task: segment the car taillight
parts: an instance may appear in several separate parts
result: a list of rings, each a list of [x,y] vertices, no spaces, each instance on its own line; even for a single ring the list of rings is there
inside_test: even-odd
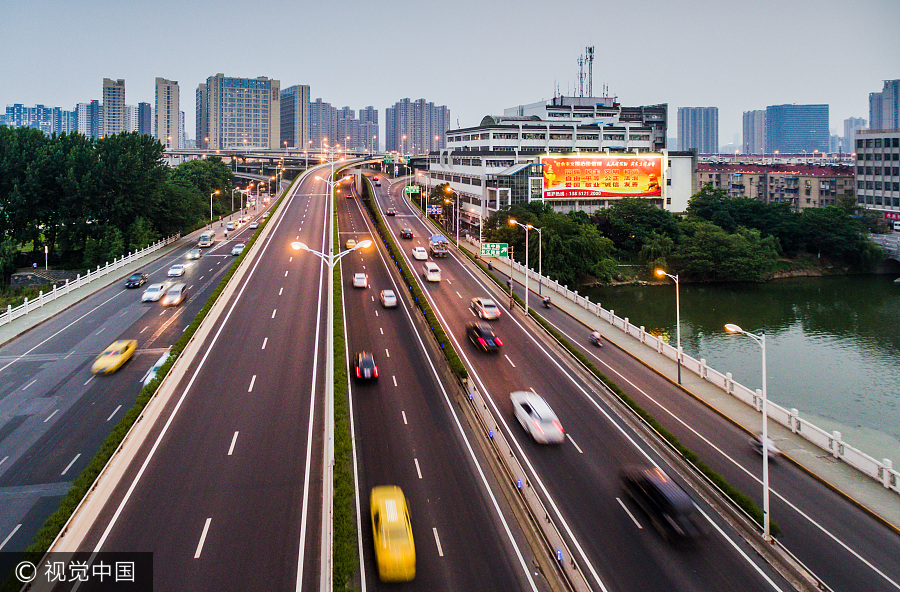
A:
[[[378,376],[378,371],[377,366],[374,366],[373,371],[373,375],[376,379]]]
[[[495,337],[494,340],[497,346],[502,346],[503,344],[501,340],[499,338]]]
[[[565,434],[564,430],[561,425],[558,421],[553,421],[552,423],[561,434]]]
[[[486,341],[482,338],[479,337],[478,340],[479,344],[484,348],[488,347],[487,346]]]
[[[361,376],[360,368],[358,366],[356,369],[356,377],[358,378],[362,377]]]
[[[538,422],[534,420],[532,420],[532,423],[540,434],[544,434],[544,431]]]

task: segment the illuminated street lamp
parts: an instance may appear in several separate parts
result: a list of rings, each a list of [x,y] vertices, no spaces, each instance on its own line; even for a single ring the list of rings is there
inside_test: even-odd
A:
[[[456,200],[455,221],[454,221],[456,229],[456,242],[457,248],[459,245],[459,200],[460,196],[459,192],[454,190],[448,185],[445,188],[445,192],[450,192],[456,194]]]
[[[210,201],[210,225],[212,225],[213,219],[213,195],[217,195],[221,192],[219,190],[215,190],[212,194],[211,192]]]
[[[668,277],[674,281],[676,286],[676,329],[677,341],[676,345],[677,373],[677,383],[681,386],[681,359],[682,353],[680,340],[681,336],[680,325],[680,308],[679,285],[679,276],[666,273],[663,269],[656,269],[655,274],[661,278],[664,276]]]
[[[751,338],[761,347],[762,367],[762,433],[761,437],[763,466],[763,518],[764,538],[767,542],[771,542],[769,511],[769,492],[768,459],[770,448],[767,431],[767,384],[766,361],[766,332],[756,335],[745,331],[735,324],[726,324],[725,329],[730,333],[736,333],[745,335]]]
[[[536,228],[530,224],[523,224],[513,219],[509,219],[508,223],[511,225],[516,225],[525,229],[526,233],[526,250],[525,273],[525,308],[526,314],[528,314],[529,286],[529,279],[528,275],[529,267],[529,231]]]

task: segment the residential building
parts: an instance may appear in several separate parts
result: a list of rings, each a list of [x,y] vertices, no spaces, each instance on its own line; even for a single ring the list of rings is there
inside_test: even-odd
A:
[[[154,127],[157,140],[168,150],[181,148],[180,109],[180,94],[178,82],[156,77],[155,82],[155,100]]]
[[[715,188],[726,188],[729,197],[746,197],[768,202],[789,203],[792,210],[798,212],[802,209],[835,205],[843,198],[853,200],[855,195],[853,167],[849,166],[780,163],[774,164],[762,163],[729,162],[725,163],[701,163],[697,165],[695,184],[698,188],[708,184]]]
[[[204,143],[208,136],[208,149],[264,149],[275,150],[280,148],[280,81],[265,77],[249,78],[226,77],[222,72],[206,79],[205,103],[208,134],[204,135]],[[203,119],[204,114],[198,114],[197,120]]]
[[[859,130],[856,135],[856,176],[857,204],[866,208],[885,213],[885,217],[894,220],[900,220],[900,130]]]
[[[766,152],[808,153],[817,152],[827,152],[829,148],[829,106],[824,104],[808,105],[784,105],[768,106],[766,110]]]
[[[869,128],[873,130],[879,130],[884,128],[883,123],[883,94],[880,92],[871,92],[869,95]]]
[[[743,154],[764,154],[766,149],[766,110],[754,110],[743,112]]]
[[[841,148],[841,153],[851,153],[855,152],[855,134],[860,130],[866,129],[866,119],[854,117],[851,117],[844,120],[844,135],[842,139]]]
[[[103,119],[102,136],[108,136],[114,134],[120,133],[126,130],[125,97],[125,83],[124,79],[112,80],[104,77],[103,82]]]
[[[679,107],[677,113],[677,127],[678,151],[688,151],[693,150],[700,154],[715,154],[719,152],[718,129],[718,107]]]
[[[379,138],[378,110],[372,106],[368,106],[360,110],[359,115],[362,150],[372,153],[378,152]]]
[[[189,137],[186,130],[185,123],[185,111],[179,111],[179,124],[180,136],[179,143],[181,148],[194,148],[193,143],[189,141]]]
[[[96,138],[101,136],[103,127],[103,107],[98,100],[93,100],[88,103],[80,103],[76,105],[77,131],[88,137]]]
[[[882,120],[880,129],[896,130],[900,129],[900,78],[893,80],[885,80],[883,89],[881,93],[882,97]]]
[[[330,103],[324,102],[318,97],[315,101],[311,102],[309,107],[310,121],[310,134],[307,142],[312,149],[320,149],[327,144],[333,147],[337,142],[337,111]]]
[[[207,101],[208,100],[207,87],[206,83],[200,83],[196,89],[195,100],[196,118],[195,122],[196,144],[199,149],[209,149],[209,123],[208,119],[209,111]]]
[[[310,139],[310,85],[294,85],[281,91],[280,141],[283,148],[307,149]]]
[[[153,110],[150,104],[145,102],[141,102],[137,104],[138,114],[138,127],[137,129],[138,133],[145,135],[154,135],[153,124]]]
[[[436,106],[431,102],[426,102],[424,98],[412,101],[408,98],[403,98],[392,107],[386,108],[385,123],[385,150],[399,152],[405,154],[425,154],[446,146],[446,132],[450,124],[450,112],[446,106]]]
[[[137,105],[125,105],[124,109],[125,121],[124,131],[129,132],[137,132],[138,124],[138,110]]]
[[[49,107],[42,105],[36,105],[32,107],[27,107],[22,104],[7,105],[0,124],[10,127],[28,127],[40,130],[46,134],[59,134],[77,131],[77,119],[75,111],[67,111],[58,107]]]

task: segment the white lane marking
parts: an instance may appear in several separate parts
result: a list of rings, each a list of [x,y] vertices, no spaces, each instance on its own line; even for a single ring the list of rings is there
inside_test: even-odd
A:
[[[289,270],[286,270],[285,273],[285,277],[287,277],[289,272]]]
[[[281,287],[278,294],[279,296],[282,295],[283,291],[283,287]]]
[[[54,416],[58,413],[59,409],[55,409],[45,420],[42,421],[45,423],[47,422]]]
[[[277,311],[277,309],[273,309],[272,315],[271,318],[274,319]]]
[[[297,236],[295,240],[299,240],[300,236],[301,235],[297,235]]]
[[[25,390],[36,382],[36,378],[29,383],[24,386],[23,386],[21,390]]]
[[[203,280],[203,278],[206,276],[200,276],[198,279],[198,281]]]
[[[211,522],[211,518],[207,518],[204,525],[203,530],[200,537],[197,548],[195,552],[194,558],[197,559],[200,557],[202,550],[208,531]]]
[[[227,455],[231,456],[235,447],[236,442],[239,434],[239,431],[235,431]]]
[[[82,453],[78,453],[73,459],[65,468],[62,472],[61,475],[65,475],[68,471],[80,457]]]
[[[8,454],[7,456],[4,456],[3,459],[0,459],[0,465],[1,465],[9,458]],[[0,548],[2,548],[2,545],[0,545]]]
[[[185,332],[189,325],[184,325],[186,326],[182,329],[182,333]]]
[[[456,292],[457,295],[461,300],[462,298],[461,294],[457,291]]]
[[[387,348],[385,349],[386,357],[390,357],[389,351]]]
[[[73,356],[74,351],[74,350],[70,352],[62,359],[68,359],[72,354]]]
[[[110,415],[107,419],[106,421],[110,421],[115,414],[120,410],[122,406],[120,403]]]
[[[417,458],[414,458],[414,461],[417,473],[419,479],[422,479],[422,476],[419,463],[418,462]]]
[[[375,312],[376,317],[377,316],[379,316],[379,314],[377,310]]]
[[[292,255],[289,259],[289,263],[292,262],[293,258],[293,257]]]
[[[149,327],[150,326],[146,326],[138,333],[141,334],[146,331]]]
[[[383,335],[384,335],[383,328],[379,327],[380,334]]]
[[[158,316],[160,316],[164,315],[167,311],[167,309],[163,309],[159,314]]]
[[[405,411],[401,411],[402,416],[404,425],[408,425],[407,417],[406,416]]]
[[[508,355],[504,354],[504,356],[508,361],[513,368],[515,368],[516,367],[514,363],[511,360]]]
[[[94,334],[96,335],[100,335],[105,329],[105,327],[101,328],[97,333]]]
[[[263,341],[261,349],[264,350],[265,350],[267,342],[267,336]]]
[[[437,529],[433,527],[433,531],[439,556],[443,557],[443,554],[441,545]]]
[[[192,290],[194,286],[193,284],[192,284],[188,286],[188,290]]]
[[[584,454],[583,453],[582,449],[581,449],[570,435],[571,434],[566,433],[566,436],[578,451],[580,454]]]
[[[22,524],[21,523],[16,526],[6,538],[0,544],[0,549],[1,551],[8,542],[22,526]]]
[[[248,392],[252,392],[256,377],[256,375],[254,374],[251,379],[250,384],[248,390]]]
[[[446,280],[448,284],[452,284],[451,280],[448,277],[447,280]]]
[[[626,513],[632,520],[638,529],[642,529],[641,525],[619,497],[615,497],[617,501]]]
[[[398,385],[397,383],[396,376],[394,375],[392,375],[393,382],[395,387],[399,386]]]

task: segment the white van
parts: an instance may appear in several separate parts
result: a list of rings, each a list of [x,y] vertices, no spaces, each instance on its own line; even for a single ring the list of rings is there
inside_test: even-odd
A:
[[[441,282],[441,275],[439,267],[435,263],[431,262],[426,262],[422,268],[422,275],[427,281],[432,282]]]

